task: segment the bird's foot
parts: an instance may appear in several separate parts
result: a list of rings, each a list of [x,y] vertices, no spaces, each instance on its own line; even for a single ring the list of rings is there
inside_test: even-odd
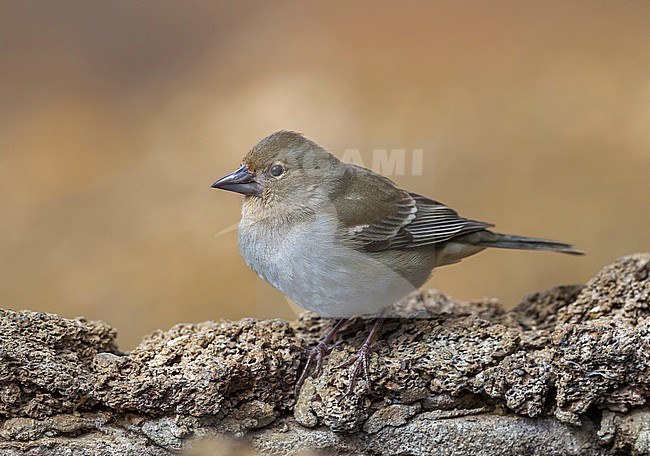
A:
[[[385,318],[378,318],[375,322],[368,336],[356,353],[334,368],[336,369],[349,366],[353,366],[350,372],[349,384],[344,397],[352,395],[358,379],[362,372],[366,383],[366,388],[370,392],[370,384],[369,356],[375,345]]]
[[[312,376],[316,378],[321,374],[323,366],[323,361],[327,353],[332,348],[327,346],[334,338],[337,333],[347,320],[348,319],[340,319],[330,330],[320,342],[314,347],[310,349],[307,361],[295,385],[294,392],[296,397],[297,397],[303,384],[312,371],[312,368],[315,368]]]
[[[300,390],[305,381],[312,371],[312,367],[316,367],[313,372],[313,377],[316,378],[321,375],[324,358],[329,350],[327,343],[320,341],[316,346],[310,349],[307,361],[302,371],[300,376],[295,385],[295,395],[297,397]]]
[[[370,390],[370,386],[369,355],[374,347],[374,344],[368,344],[364,343],[357,352],[342,363],[336,366],[335,369],[337,369],[353,365],[350,371],[349,384],[345,396],[349,396],[352,395],[358,379],[362,373],[366,382],[366,387],[369,392]]]

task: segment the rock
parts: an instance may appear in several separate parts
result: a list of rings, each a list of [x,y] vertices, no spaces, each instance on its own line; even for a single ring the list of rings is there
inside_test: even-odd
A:
[[[650,454],[650,408],[644,407],[625,415],[617,414],[613,414],[614,432],[614,441],[613,450],[617,451],[622,454],[628,454],[645,455]]]
[[[104,404],[115,409],[142,412],[154,415],[169,413],[197,416],[210,415],[225,415],[241,404],[257,400],[282,408],[293,404],[293,387],[302,353],[301,346],[288,323],[278,320],[259,321],[248,319],[235,322],[213,322],[177,325],[166,332],[158,331],[148,337],[126,357],[118,361],[115,368],[96,369],[97,379],[92,395]]]
[[[323,427],[313,430],[302,428],[290,419],[283,423],[287,430],[277,431],[274,426],[251,434],[252,444],[264,454],[278,455],[301,454],[305,451],[317,451],[309,454],[358,455],[372,455],[485,456],[520,455],[525,454],[551,456],[591,456],[611,454],[593,438],[597,428],[593,423],[587,421],[579,428],[563,424],[552,418],[533,419],[517,416],[503,416],[488,414],[465,417],[440,419],[429,411],[416,415],[404,425],[396,427],[387,426],[375,433],[340,434]]]
[[[379,409],[370,416],[365,422],[363,426],[363,431],[369,434],[377,433],[385,427],[388,426],[398,427],[407,423],[409,418],[410,418],[420,411],[421,407],[420,402],[413,405],[397,404],[389,405]]]
[[[559,312],[559,321],[566,323],[577,323],[589,321],[608,316],[624,320],[632,326],[650,317],[649,307],[650,303],[650,256],[646,254],[637,254],[625,257],[606,267],[587,283],[575,300]]]
[[[334,322],[305,313],[297,322],[244,320],[181,324],[146,337],[132,353],[121,353],[115,344],[115,331],[106,324],[30,311],[0,311],[0,454],[167,455],[184,449],[193,454],[295,454],[306,451],[323,451],[329,454],[583,455],[650,454],[650,411],[645,404],[650,394],[650,253],[628,256],[605,268],[585,286],[564,286],[526,296],[520,305],[507,313],[492,299],[462,303],[435,291],[420,291],[395,308],[370,359],[370,385],[360,378],[352,395],[344,395],[349,381],[348,370],[334,368],[353,353],[366,336],[370,322],[358,320],[344,326],[318,378],[308,378],[296,399],[292,390],[307,348],[315,343]]]
[[[188,436],[191,432],[188,426],[185,426],[173,417],[164,417],[145,421],[141,427],[143,434],[154,443],[158,446],[168,450],[182,450],[183,438]]]
[[[106,324],[99,322],[89,322],[83,319],[70,320],[41,312],[17,312],[9,310],[0,310],[0,416],[43,418],[59,413],[71,413],[81,406],[91,408],[96,404],[91,397],[95,375],[93,368],[93,359],[99,353],[120,354],[115,344],[116,332]]]

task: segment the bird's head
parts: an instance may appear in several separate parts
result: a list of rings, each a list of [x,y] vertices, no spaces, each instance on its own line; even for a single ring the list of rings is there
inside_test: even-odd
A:
[[[289,131],[278,131],[263,139],[245,156],[239,169],[215,182],[211,187],[235,192],[246,195],[246,205],[267,209],[272,208],[278,215],[291,213],[297,211],[304,212],[309,211],[324,201],[344,174],[346,169],[340,161],[324,149],[298,133]]]

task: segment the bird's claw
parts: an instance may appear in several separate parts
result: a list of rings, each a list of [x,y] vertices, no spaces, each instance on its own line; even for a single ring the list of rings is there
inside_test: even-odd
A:
[[[327,344],[321,341],[314,347],[310,349],[307,361],[295,386],[295,395],[297,397],[300,390],[305,381],[311,373],[313,378],[317,378],[321,374],[323,366],[323,361],[325,356],[329,350]],[[312,366],[313,368],[315,362],[315,367],[312,374]]]
[[[352,395],[358,379],[362,371],[363,373],[367,389],[369,392],[371,383],[370,379],[369,360],[369,355],[373,347],[364,343],[355,354],[333,368],[337,369],[353,365],[353,367],[350,372],[349,384],[344,397]]]

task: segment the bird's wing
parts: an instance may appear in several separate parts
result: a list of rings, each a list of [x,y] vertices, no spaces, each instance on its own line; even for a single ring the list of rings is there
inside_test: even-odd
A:
[[[392,181],[367,169],[351,164],[346,164],[345,174],[331,196],[343,236],[353,241],[358,246],[365,249],[369,245],[377,246],[389,244],[391,240],[399,238],[404,229],[416,216],[417,209],[415,200],[409,193],[396,187]]]
[[[409,193],[415,204],[416,211],[415,216],[397,235],[390,239],[388,246],[372,243],[366,244],[366,250],[373,251],[392,249],[412,248],[444,242],[464,234],[483,230],[494,225],[461,217],[456,211],[441,203],[413,193]]]
[[[356,168],[356,176],[347,187],[336,196],[339,218],[345,235],[367,251],[375,252],[391,249],[405,249],[440,243],[461,235],[486,229],[493,225],[460,217],[456,211],[441,203],[398,188],[389,180],[368,170]]]

